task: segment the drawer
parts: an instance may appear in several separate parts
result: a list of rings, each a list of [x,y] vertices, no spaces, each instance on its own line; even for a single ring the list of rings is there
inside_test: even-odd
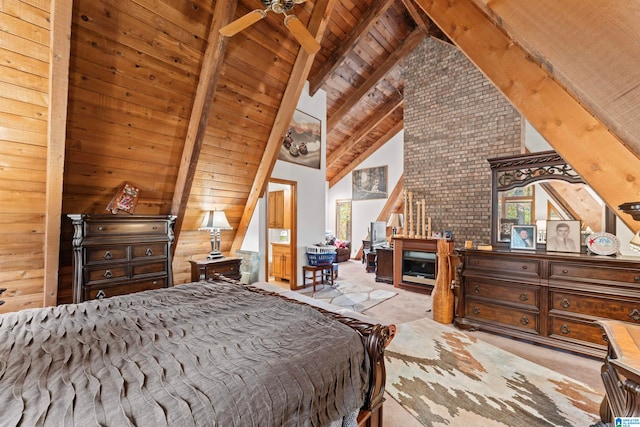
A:
[[[126,264],[116,264],[116,265],[105,267],[104,266],[98,267],[85,268],[85,273],[86,283],[91,284],[97,282],[112,281],[116,281],[128,278],[128,270]]]
[[[633,299],[624,299],[614,295],[610,298],[603,296],[596,296],[588,294],[578,294],[551,289],[550,292],[550,312],[555,313],[562,312],[588,316],[591,318],[603,318],[636,323],[640,324],[640,301]]]
[[[591,322],[581,321],[563,318],[562,317],[550,316],[549,321],[549,337],[573,340],[584,341],[599,345],[600,345],[605,349],[607,344],[603,337],[603,330],[596,324]]]
[[[488,323],[495,323],[512,328],[516,328],[525,332],[536,333],[538,332],[539,317],[537,313],[533,313],[529,311],[516,309],[512,307],[506,306],[496,305],[475,300],[467,300],[465,305],[466,311],[466,318],[473,320],[482,321]]]
[[[112,220],[98,221],[87,221],[85,224],[85,237],[93,237],[115,235],[126,235],[130,234],[141,235],[167,235],[169,226],[168,221],[156,220],[144,220],[139,221],[131,219],[128,221],[116,221]]]
[[[129,283],[113,286],[98,286],[85,289],[85,294],[84,296],[85,300],[90,299],[103,298],[134,293],[147,290],[159,289],[167,286],[166,278],[161,277],[138,282]]]
[[[139,260],[140,258],[161,257],[166,258],[168,255],[168,245],[163,242],[158,242],[156,243],[150,243],[136,244],[131,246],[131,256],[132,260]]]
[[[579,264],[550,262],[550,280],[566,280],[586,282],[590,283],[599,282],[619,282],[636,284],[640,285],[640,270],[634,269],[609,267],[601,264],[590,266],[586,263]]]
[[[488,280],[473,277],[466,280],[464,285],[465,289],[465,295],[469,298],[479,298],[509,303],[518,305],[529,306],[535,308],[539,306],[539,301],[540,287],[509,282],[504,282],[496,280]]]
[[[482,270],[486,270],[492,274],[505,275],[509,275],[516,274],[520,277],[524,276],[540,278],[541,274],[540,261],[533,259],[514,258],[498,256],[479,256],[474,254],[470,254],[467,259],[465,269]]]
[[[85,263],[88,264],[102,262],[122,262],[128,259],[127,245],[122,245],[120,246],[109,246],[87,247],[85,254]]]
[[[135,278],[141,276],[152,274],[165,273],[167,272],[167,261],[159,261],[161,262],[143,263],[135,264],[131,264],[131,278]]]
[[[208,266],[206,268],[206,277],[211,277],[214,273],[218,273],[225,276],[236,275],[240,274],[239,267],[239,263],[232,263],[224,265]]]

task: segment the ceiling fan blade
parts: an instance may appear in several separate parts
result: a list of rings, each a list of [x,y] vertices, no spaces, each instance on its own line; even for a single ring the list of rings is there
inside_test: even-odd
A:
[[[284,21],[285,25],[291,32],[296,39],[301,45],[304,50],[310,55],[312,55],[318,52],[321,46],[302,23],[295,15],[287,15]]]
[[[252,25],[258,21],[266,17],[267,10],[254,10],[223,27],[218,31],[224,36],[230,37]]]

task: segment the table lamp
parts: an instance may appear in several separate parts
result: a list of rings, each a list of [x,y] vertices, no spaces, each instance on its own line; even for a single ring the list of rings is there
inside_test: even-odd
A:
[[[387,224],[388,227],[392,227],[392,236],[395,236],[397,233],[397,229],[403,227],[403,218],[404,220],[403,214],[399,213],[391,213]]]
[[[210,231],[211,251],[207,258],[210,260],[224,257],[220,250],[220,230],[228,230],[232,229],[225,215],[224,211],[212,210],[207,212],[201,226],[200,226],[199,230],[203,230]]]

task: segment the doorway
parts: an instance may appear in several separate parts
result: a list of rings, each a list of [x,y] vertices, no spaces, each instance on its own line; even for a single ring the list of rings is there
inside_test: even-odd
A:
[[[267,225],[266,230],[267,234],[266,241],[266,273],[267,282],[286,289],[297,290],[297,182],[272,178],[269,182],[267,190]]]

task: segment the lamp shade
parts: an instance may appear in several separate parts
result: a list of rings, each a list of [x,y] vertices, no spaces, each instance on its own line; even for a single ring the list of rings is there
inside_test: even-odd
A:
[[[399,213],[391,213],[387,224],[388,227],[397,228],[402,228],[403,226],[403,218],[404,220],[403,214]]]
[[[232,229],[225,215],[224,211],[212,210],[208,211],[199,229],[200,230],[211,230],[215,229],[222,230],[228,230]]]

